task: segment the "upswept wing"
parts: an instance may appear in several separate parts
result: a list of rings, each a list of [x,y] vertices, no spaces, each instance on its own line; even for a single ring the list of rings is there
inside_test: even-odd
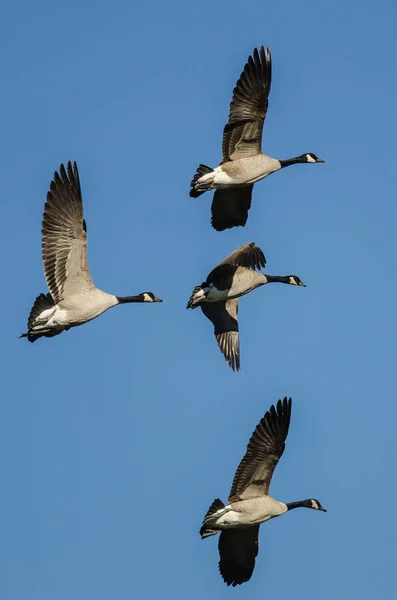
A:
[[[277,408],[272,405],[258,424],[247,446],[247,450],[237,469],[229,496],[229,502],[248,499],[262,496],[268,492],[274,470],[284,451],[285,443],[289,428],[291,412],[291,398],[277,401]]]
[[[234,251],[219,263],[209,274],[207,278],[207,283],[211,282],[216,277],[218,277],[224,266],[243,267],[253,270],[257,269],[259,270],[266,265],[266,260],[262,250],[253,242],[251,242],[243,245]]]
[[[267,111],[271,82],[271,56],[270,49],[262,46],[259,51],[256,48],[248,60],[233,92],[233,96],[230,106],[229,119],[224,129],[222,147],[223,158],[222,163],[256,155],[261,152],[261,145],[263,126]]]
[[[87,235],[86,224],[83,217],[83,205],[78,171],[76,162],[67,162],[67,172],[64,165],[60,165],[59,173],[55,172],[47,197],[44,211],[42,227],[42,255],[46,280],[53,299],[55,303],[73,295],[87,292],[94,288],[87,261]]]

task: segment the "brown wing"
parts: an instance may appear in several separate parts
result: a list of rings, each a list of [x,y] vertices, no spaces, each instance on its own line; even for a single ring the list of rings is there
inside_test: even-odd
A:
[[[238,321],[238,298],[224,302],[204,303],[201,305],[202,313],[214,324],[214,332],[219,347],[226,360],[229,364],[233,371],[240,371],[240,353],[239,344]]]
[[[238,467],[233,482],[229,497],[229,502],[263,496],[268,493],[271,480],[274,470],[283,453],[290,423],[291,409],[291,398],[277,401],[277,409],[272,405],[261,420],[254,431],[248,444],[246,453]]]
[[[248,218],[248,212],[251,206],[253,184],[241,187],[224,188],[216,189],[214,195],[211,208],[212,217],[211,218],[211,223],[214,229],[218,231],[223,231],[227,229],[239,226],[245,226]]]
[[[251,578],[255,565],[255,561],[259,548],[259,542],[258,538],[259,532],[259,524],[252,527],[241,529],[234,528],[222,530],[220,535],[218,547],[220,557],[219,566],[219,570],[223,579],[227,585],[235,586],[243,583],[247,581]]]
[[[64,298],[91,290],[94,286],[91,277],[87,261],[87,239],[86,226],[83,216],[83,205],[77,164],[68,162],[66,171],[64,165],[60,164],[59,175],[56,171],[47,196],[44,212],[42,227],[42,255],[47,283],[55,304]]]
[[[219,263],[209,274],[206,281],[209,283],[218,276],[220,269],[226,265],[236,267],[244,267],[253,270],[257,269],[259,270],[266,265],[266,260],[262,250],[253,242],[251,242],[243,245],[234,251]]]
[[[229,120],[224,129],[222,147],[223,158],[222,163],[259,154],[261,150],[261,143],[264,120],[266,116],[271,83],[271,56],[269,47],[264,50],[263,45],[259,51],[255,48],[253,55],[249,57],[247,62],[234,89],[232,101],[230,105]]]

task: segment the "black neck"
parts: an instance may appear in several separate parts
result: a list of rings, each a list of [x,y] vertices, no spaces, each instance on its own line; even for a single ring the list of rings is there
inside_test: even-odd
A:
[[[140,302],[144,302],[144,298],[143,295],[138,295],[136,296],[116,297],[119,303],[127,303]]]
[[[268,274],[265,275],[268,283],[271,282],[279,282],[287,284],[290,283],[289,277],[287,276],[277,276],[267,275]]]
[[[310,503],[310,501],[306,500],[301,500],[303,501],[299,501],[288,503],[286,503],[287,509],[290,510],[300,507],[304,507],[309,508],[308,503]]]
[[[292,165],[300,163],[308,162],[305,156],[299,156],[297,157],[296,157],[284,160],[279,160],[282,169],[283,168]]]

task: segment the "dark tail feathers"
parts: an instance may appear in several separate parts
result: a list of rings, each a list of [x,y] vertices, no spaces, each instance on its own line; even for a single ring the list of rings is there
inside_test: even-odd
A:
[[[224,503],[219,499],[215,499],[209,508],[204,518],[203,524],[200,530],[200,534],[203,539],[210,536],[215,535],[219,532],[219,529],[210,526],[204,523],[208,518],[219,510],[225,507]]]
[[[196,198],[205,193],[206,189],[199,191],[195,189],[196,184],[198,179],[202,177],[204,175],[210,173],[214,171],[214,169],[202,164],[200,164],[191,182],[190,197]]]
[[[30,333],[38,316],[45,310],[53,308],[55,305],[52,297],[50,293],[45,294],[41,293],[36,299],[31,310],[28,321],[28,332],[23,334],[18,337],[27,337],[30,342],[33,342],[40,337],[44,334],[38,334]],[[56,336],[56,333],[51,334]]]

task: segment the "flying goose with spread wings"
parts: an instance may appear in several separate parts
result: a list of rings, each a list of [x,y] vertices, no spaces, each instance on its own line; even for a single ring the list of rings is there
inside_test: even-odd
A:
[[[139,302],[163,302],[150,291],[134,296],[121,297],[106,293],[96,287],[92,280],[87,260],[87,228],[83,213],[82,197],[77,164],[68,162],[67,169],[61,163],[59,173],[55,172],[45,206],[42,227],[42,256],[46,280],[50,293],[42,293],[36,298],[28,320],[28,332],[21,335],[32,342],[41,337],[53,337],[71,328],[85,323],[97,317],[110,308],[122,303]]]
[[[267,264],[262,250],[253,242],[244,245],[233,252],[215,267],[201,285],[195,287],[186,308],[194,309],[200,306],[205,316],[213,323],[216,340],[222,353],[232,369],[236,371],[240,371],[240,359],[238,313],[238,298],[263,285],[273,282],[278,282],[298,286],[306,286],[297,275],[277,276],[267,275],[256,272]]]
[[[202,539],[220,533],[218,548],[220,557],[219,566],[220,574],[227,585],[236,586],[249,580],[252,576],[259,547],[259,528],[261,523],[277,517],[294,508],[305,507],[326,512],[318,500],[310,499],[289,503],[280,502],[269,496],[269,489],[273,473],[284,451],[290,421],[292,400],[285,398],[277,402],[277,406],[272,405],[258,424],[249,441],[246,452],[237,469],[233,482],[227,506],[219,499],[214,500],[205,517],[200,532]]]
[[[248,60],[233,92],[233,96],[230,106],[229,119],[223,131],[222,160],[219,166],[214,169],[200,163],[191,183],[190,197],[197,197],[209,190],[215,190],[212,206],[212,226],[219,231],[246,224],[251,203],[252,190],[254,183],[283,168],[297,163],[320,163],[325,162],[312,153],[307,153],[285,160],[277,160],[262,153],[261,147],[263,126],[267,111],[271,82],[271,50],[262,46],[259,51],[255,48],[253,54]]]

